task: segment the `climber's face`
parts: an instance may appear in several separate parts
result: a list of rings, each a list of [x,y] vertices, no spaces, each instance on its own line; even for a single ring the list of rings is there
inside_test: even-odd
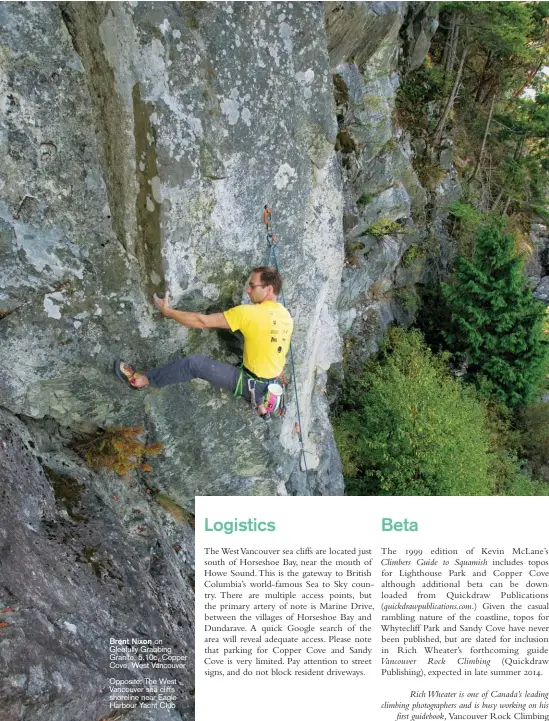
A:
[[[267,294],[266,287],[261,282],[261,273],[252,273],[252,274],[246,287],[246,292],[252,303],[257,304],[262,302],[265,298]]]

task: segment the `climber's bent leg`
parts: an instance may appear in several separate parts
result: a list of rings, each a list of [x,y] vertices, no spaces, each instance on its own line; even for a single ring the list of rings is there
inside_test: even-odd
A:
[[[190,355],[166,365],[143,372],[147,378],[151,387],[159,388],[176,383],[183,383],[193,379],[198,378],[208,381],[214,386],[234,392],[240,372],[239,368],[207,357],[203,355]]]

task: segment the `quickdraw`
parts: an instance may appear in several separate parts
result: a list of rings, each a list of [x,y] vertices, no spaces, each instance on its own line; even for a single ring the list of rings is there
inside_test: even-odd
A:
[[[246,376],[247,382],[247,387],[250,393],[252,410],[255,413],[260,405],[264,405],[268,413],[261,415],[262,420],[269,420],[272,413],[278,416],[284,416],[286,412],[285,394],[287,382],[283,374],[273,379],[265,379],[257,377],[245,369],[243,364],[241,364],[237,384],[234,393],[235,397],[242,396],[244,387],[244,376]],[[256,393],[256,387],[258,383],[262,385],[266,385],[262,398],[258,399]]]
[[[276,237],[272,231],[272,210],[265,204],[264,209],[263,217],[267,232],[267,241],[270,249],[275,247],[278,242]],[[271,257],[271,253],[269,253],[269,259],[267,264],[270,265]]]

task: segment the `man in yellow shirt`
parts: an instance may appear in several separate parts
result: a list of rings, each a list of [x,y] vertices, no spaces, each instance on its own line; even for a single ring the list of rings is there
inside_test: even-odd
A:
[[[251,394],[247,379],[255,381],[257,398],[260,403],[270,383],[282,374],[293,329],[293,321],[287,309],[276,300],[282,289],[282,278],[276,268],[263,266],[252,269],[246,292],[252,304],[237,306],[221,313],[207,315],[196,312],[181,311],[170,307],[168,293],[163,299],[153,296],[154,304],[165,317],[173,319],[186,327],[195,329],[218,328],[241,332],[244,337],[243,367],[238,367],[200,355],[187,356],[167,365],[136,373],[132,367],[120,360],[115,361],[115,373],[133,388],[139,389],[149,386],[157,388],[198,378],[206,380],[214,385],[251,400]],[[266,409],[260,404],[257,411],[262,415]]]

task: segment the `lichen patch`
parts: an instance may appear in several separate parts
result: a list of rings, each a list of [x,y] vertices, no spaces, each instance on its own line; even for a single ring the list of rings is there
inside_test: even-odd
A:
[[[279,33],[284,45],[286,51],[290,56],[293,51],[292,30],[291,26],[287,22],[282,22],[279,28]]]
[[[286,188],[288,184],[292,182],[296,179],[297,175],[296,170],[290,166],[286,163],[284,163],[277,172],[275,176],[274,183],[276,188],[280,190]]]
[[[66,301],[66,294],[62,291],[45,295],[43,306],[46,313],[50,318],[59,319],[61,318],[61,307]]]
[[[231,97],[223,100],[220,105],[222,111],[227,118],[229,125],[234,125],[238,122],[240,115],[240,102],[236,99]]]

